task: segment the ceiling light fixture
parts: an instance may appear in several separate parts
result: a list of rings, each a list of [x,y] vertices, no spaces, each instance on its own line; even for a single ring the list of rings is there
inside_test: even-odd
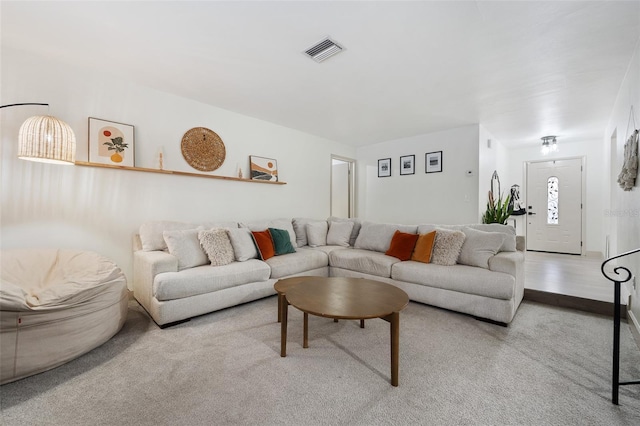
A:
[[[19,147],[18,152],[18,158],[32,161],[71,165],[75,163],[76,140],[74,132],[68,124],[52,116],[34,116],[27,119],[21,126],[19,131],[18,140]],[[0,106],[0,108],[29,105],[49,106],[49,104],[41,103],[20,103]]]
[[[542,142],[542,146],[541,151],[543,155],[546,155],[550,153],[557,152],[558,150],[556,136],[545,136],[541,138]]]

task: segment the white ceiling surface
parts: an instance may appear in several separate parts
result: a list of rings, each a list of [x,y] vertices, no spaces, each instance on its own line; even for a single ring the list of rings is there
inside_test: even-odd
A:
[[[360,146],[479,122],[507,146],[538,143],[543,135],[557,134],[559,142],[601,138],[619,89],[640,36],[640,1],[570,2],[491,2],[485,1],[429,2],[242,2],[1,2],[2,45],[50,56],[80,66],[94,67],[157,89],[340,142]],[[301,53],[328,34],[347,49],[319,65]]]

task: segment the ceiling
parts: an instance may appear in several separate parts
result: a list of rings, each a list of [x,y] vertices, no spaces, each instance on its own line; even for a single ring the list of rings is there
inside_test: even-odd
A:
[[[640,38],[640,1],[566,2],[415,1],[355,2],[328,1],[310,2],[237,1],[181,2],[4,2],[0,3],[2,45],[53,57],[81,67],[93,67],[154,88],[343,143],[361,146],[480,122],[497,139],[509,147],[537,143],[547,134],[558,135],[559,142],[601,139],[621,83]],[[321,64],[310,59],[301,52],[328,35],[347,49]]]

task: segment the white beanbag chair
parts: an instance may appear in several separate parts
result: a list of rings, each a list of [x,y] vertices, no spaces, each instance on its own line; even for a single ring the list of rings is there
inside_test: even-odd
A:
[[[125,323],[128,307],[128,293],[125,276],[117,265],[110,260],[93,252],[49,249],[22,249],[0,251],[0,385],[48,370],[74,359],[104,343],[117,333]]]

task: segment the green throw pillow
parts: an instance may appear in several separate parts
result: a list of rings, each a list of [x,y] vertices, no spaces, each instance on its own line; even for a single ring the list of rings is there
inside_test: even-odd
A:
[[[289,234],[287,230],[278,229],[272,228],[268,228],[269,232],[272,237],[275,249],[275,255],[280,255],[290,253],[295,253],[296,251],[291,242]]]

